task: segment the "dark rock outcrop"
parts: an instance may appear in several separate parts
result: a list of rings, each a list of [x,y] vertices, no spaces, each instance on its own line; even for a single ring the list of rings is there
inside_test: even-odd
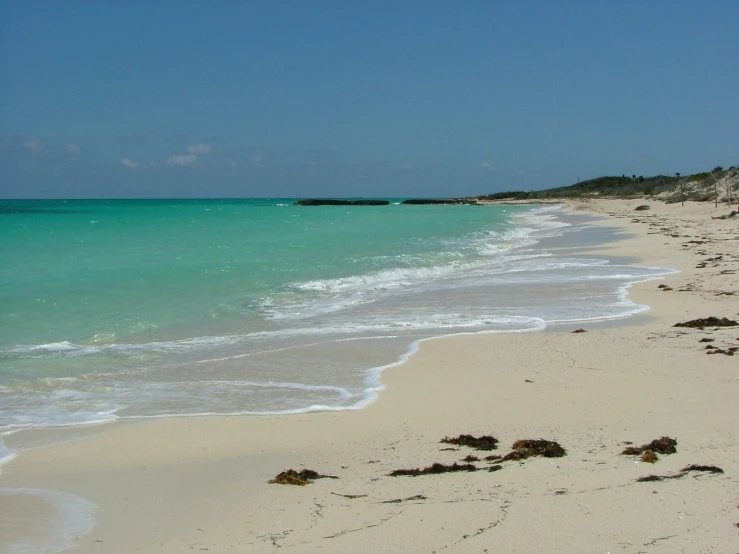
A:
[[[444,205],[448,204],[457,205],[463,204],[476,205],[479,204],[475,198],[439,198],[435,199],[409,199],[402,201],[402,204],[409,205]]]
[[[296,201],[294,205],[301,206],[323,206],[327,205],[334,206],[382,206],[391,204],[388,200],[368,199],[353,200],[333,199],[305,199]]]

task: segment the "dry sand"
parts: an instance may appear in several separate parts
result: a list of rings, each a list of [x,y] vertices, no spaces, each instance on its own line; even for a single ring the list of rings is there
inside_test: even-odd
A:
[[[568,210],[584,210],[605,216],[599,223],[624,227],[632,236],[598,250],[606,255],[632,257],[647,265],[680,269],[663,280],[635,284],[629,298],[653,309],[620,325],[571,325],[541,333],[459,336],[427,341],[407,363],[386,371],[382,378],[387,387],[375,403],[360,411],[279,417],[186,418],[119,424],[87,429],[87,437],[25,452],[3,467],[0,488],[31,487],[81,495],[97,504],[97,524],[71,552],[88,553],[274,552],[470,552],[535,553],[739,552],[739,355],[707,354],[706,345],[726,350],[739,345],[739,327],[692,329],[674,328],[676,322],[712,316],[739,319],[739,220],[711,220],[729,209],[711,204],[651,204],[650,211],[633,211],[643,200],[594,200],[569,203]],[[492,454],[438,443],[442,437],[463,434],[492,434],[501,441],[496,454],[506,454],[516,439],[540,438],[558,441],[567,451],[566,457],[504,462],[500,471],[488,472],[489,462],[476,462],[479,472],[390,478],[392,470],[458,462],[466,456]],[[628,440],[640,445],[664,435],[678,439],[677,454],[662,455],[654,465],[620,454]],[[340,479],[322,479],[304,487],[272,485],[266,481],[287,468],[309,468]],[[689,464],[716,465],[725,473],[691,472],[680,478],[657,482],[636,482],[649,474],[673,475]],[[0,497],[0,519],[24,509],[20,497]],[[43,438],[40,432],[8,436],[9,446]],[[0,538],[9,549],[12,530],[8,524]]]

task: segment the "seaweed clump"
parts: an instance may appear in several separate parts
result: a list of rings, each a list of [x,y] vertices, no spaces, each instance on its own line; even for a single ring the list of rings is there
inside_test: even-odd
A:
[[[722,354],[730,356],[734,356],[736,351],[739,350],[739,347],[730,347],[726,350],[724,349],[713,347],[709,345],[705,348],[707,349],[711,348],[712,349],[706,352],[708,354]]]
[[[494,437],[487,435],[476,437],[467,434],[463,434],[453,438],[447,437],[444,438],[439,442],[447,444],[453,444],[459,446],[466,446],[478,450],[484,450],[486,451],[495,450],[499,441]]]
[[[550,458],[566,456],[566,450],[556,442],[541,439],[529,440],[519,440],[513,443],[511,452],[502,458],[500,461],[505,461],[514,460],[514,461],[523,460],[535,456],[540,456]]]
[[[652,452],[666,455],[676,453],[677,440],[669,437],[664,436],[654,440],[647,444],[637,447],[628,447],[622,451],[622,455],[642,455],[651,450]]]
[[[681,478],[683,475],[679,474],[675,476],[668,476],[650,475],[637,478],[637,482],[648,482],[661,481],[667,479]]]
[[[289,469],[280,473],[274,478],[267,482],[271,484],[276,484],[304,486],[313,482],[314,480],[322,478],[328,478],[337,479],[338,477],[320,474],[313,470],[305,469],[298,472],[293,469]]]
[[[691,464],[682,469],[681,472],[686,473],[684,472],[697,471],[715,473],[725,473],[722,469],[716,466],[708,465],[701,465]]]
[[[642,455],[641,459],[643,462],[650,463],[654,463],[659,459],[656,453],[652,450],[646,450]]]
[[[467,472],[477,471],[477,467],[471,464],[459,464],[455,462],[453,465],[446,465],[439,463],[435,463],[432,465],[423,469],[416,468],[412,469],[401,469],[395,470],[388,475],[391,476],[411,476],[413,477],[423,475],[466,471]]]
[[[382,501],[381,504],[396,504],[408,501],[422,500],[426,500],[428,498],[425,496],[421,494],[405,498],[398,498],[390,500]]]
[[[705,318],[701,318],[675,324],[674,327],[696,328],[701,329],[708,327],[720,327],[739,326],[739,322],[724,317],[720,318],[712,316]]]
[[[692,464],[685,467],[676,474],[668,475],[650,475],[641,477],[637,479],[637,482],[650,482],[667,480],[672,479],[679,479],[685,476],[692,471],[704,472],[716,474],[723,474],[724,472],[722,469],[716,466],[708,465],[700,465]]]

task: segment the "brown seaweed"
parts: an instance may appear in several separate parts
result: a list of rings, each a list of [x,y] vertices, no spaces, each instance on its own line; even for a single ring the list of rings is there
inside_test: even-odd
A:
[[[689,472],[694,471],[704,472],[716,474],[723,474],[724,472],[722,469],[716,466],[708,465],[700,465],[692,464],[685,467],[677,473],[670,475],[650,475],[641,477],[637,479],[637,482],[650,482],[667,480],[672,479],[680,479],[686,476]]]
[[[672,476],[668,476],[650,475],[637,478],[637,482],[647,482],[662,481],[668,479],[674,479],[679,478],[683,476],[683,474],[679,474]]]
[[[530,457],[541,456],[549,458],[566,456],[566,450],[556,442],[539,439],[529,439],[525,440],[519,440],[513,443],[512,447],[512,451],[499,460],[502,461],[520,461]]]
[[[716,466],[708,465],[701,465],[691,464],[682,469],[681,472],[699,471],[703,472],[718,473],[725,473],[722,469]]]
[[[659,459],[656,453],[652,450],[646,450],[642,455],[641,461],[648,463],[654,463]]]
[[[467,472],[478,471],[477,467],[471,464],[459,464],[455,462],[453,465],[446,465],[439,463],[435,463],[432,465],[423,469],[416,468],[410,469],[401,469],[395,470],[388,475],[390,476],[409,476],[413,477],[423,475],[448,473],[453,472]]]
[[[339,479],[335,476],[325,475],[320,474],[313,470],[305,469],[298,472],[293,469],[289,469],[280,473],[274,478],[267,482],[271,484],[278,484],[304,486],[313,482],[314,480],[324,478]]]
[[[528,450],[532,452],[532,455],[550,458],[557,457],[561,457],[566,455],[566,450],[556,442],[540,439],[533,440],[529,439],[527,440],[517,440],[512,446],[512,450]]]
[[[484,436],[476,437],[467,434],[463,434],[453,438],[447,437],[444,438],[439,442],[449,444],[453,444],[459,446],[466,446],[478,450],[486,450],[484,451],[496,450],[499,440],[491,436]]]
[[[425,500],[428,498],[423,495],[417,495],[405,498],[399,498],[390,500],[382,501],[381,504],[394,504],[408,501],[421,500]]]
[[[705,349],[711,348],[711,350],[707,351],[706,354],[723,354],[729,356],[734,356],[736,351],[739,350],[739,347],[731,347],[727,349],[723,349],[715,347],[711,347],[709,344]]]
[[[677,440],[669,437],[664,436],[654,440],[647,444],[637,447],[628,447],[622,451],[621,455],[641,455],[650,450],[657,453],[666,455],[676,453]]]
[[[701,318],[675,324],[673,327],[695,328],[702,329],[706,327],[719,327],[738,326],[739,322],[724,317],[720,318],[712,316],[705,318]]]

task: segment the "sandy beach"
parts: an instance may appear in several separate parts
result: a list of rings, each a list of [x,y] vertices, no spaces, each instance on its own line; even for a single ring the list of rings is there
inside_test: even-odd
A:
[[[710,316],[739,320],[739,219],[711,219],[731,209],[707,203],[665,204],[659,201],[594,199],[568,202],[565,210],[599,215],[598,224],[622,228],[627,236],[598,250],[598,254],[631,258],[640,264],[680,270],[666,278],[632,285],[628,297],[652,310],[619,323],[555,326],[545,332],[456,336],[425,341],[406,363],[386,370],[382,378],[386,388],[375,402],[363,410],[288,416],[179,418],[130,422],[68,430],[24,432],[6,437],[8,446],[23,452],[1,468],[0,489],[14,492],[0,497],[0,552],[10,552],[36,535],[45,534],[54,517],[53,508],[19,489],[46,489],[81,497],[95,504],[95,527],[87,534],[69,537],[75,553],[275,552],[406,552],[729,553],[739,552],[739,363],[739,327],[681,328],[676,323]],[[496,472],[484,456],[507,454],[518,439],[556,440],[568,453],[563,457],[504,461]],[[662,455],[654,465],[620,452],[664,436],[677,439],[677,453]],[[393,470],[463,462],[466,456],[477,456],[476,471],[415,476],[388,476]],[[268,484],[275,475],[288,468],[313,470],[331,476],[301,487]],[[493,452],[440,443],[442,437],[491,435],[501,441]],[[680,471],[690,465],[715,466],[724,472]],[[637,481],[647,475],[674,477],[658,481]],[[650,210],[634,211],[640,204],[650,204]]]

